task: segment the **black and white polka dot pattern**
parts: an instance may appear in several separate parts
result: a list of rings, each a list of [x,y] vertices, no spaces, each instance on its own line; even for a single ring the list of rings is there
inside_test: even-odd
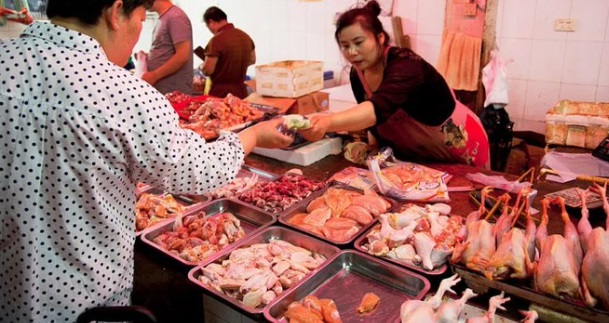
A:
[[[243,161],[244,155],[241,143],[235,134],[227,133],[214,143],[206,143],[199,135],[178,127],[177,116],[163,95],[125,70],[109,62],[98,42],[88,36],[44,22],[35,22],[27,28],[19,39],[0,41],[0,146],[2,151],[0,165],[0,322],[74,322],[77,315],[89,307],[103,305],[126,305],[132,286],[133,264],[135,187],[138,181],[165,187],[168,191],[202,193],[232,181]]]

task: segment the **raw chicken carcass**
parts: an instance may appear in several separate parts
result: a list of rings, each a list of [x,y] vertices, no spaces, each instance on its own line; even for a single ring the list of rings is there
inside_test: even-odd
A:
[[[501,309],[505,311],[506,310],[502,305],[511,299],[508,297],[504,297],[504,292],[501,292],[501,294],[491,297],[489,301],[489,308],[487,313],[485,316],[476,318],[470,318],[465,322],[470,323],[493,323],[495,314],[497,309]]]
[[[449,300],[443,303],[438,309],[436,313],[436,318],[438,323],[448,323],[457,322],[460,314],[468,300],[473,297],[478,296],[472,290],[467,288],[460,299],[456,300]]]
[[[456,294],[452,288],[462,279],[456,274],[441,281],[436,294],[435,294],[429,299],[425,301],[417,300],[407,300],[401,305],[400,314],[401,322],[436,322],[434,311],[440,307],[442,303],[442,299],[445,292],[449,291]]]
[[[537,232],[537,244],[541,246],[540,257],[534,272],[534,285],[536,289],[542,292],[562,298],[568,298],[572,300],[581,298],[579,279],[580,266],[577,262],[575,254],[573,250],[574,247],[573,240],[558,234],[547,236],[547,229],[548,215],[545,210],[542,215],[542,221]],[[572,234],[565,224],[565,235]],[[563,221],[569,221],[567,213],[566,218],[563,214]],[[579,236],[577,236],[577,246],[579,249]]]
[[[587,216],[580,219],[580,237],[586,241],[583,245],[587,246],[587,250],[583,260],[581,271],[583,296],[587,305],[595,306],[599,299],[604,308],[609,310],[609,286],[607,283],[609,279],[609,213],[607,213],[607,220],[605,229],[599,227],[592,229]],[[592,189],[600,194],[603,201],[603,208],[605,212],[609,212],[609,205],[606,194],[606,184],[602,187],[595,183]]]

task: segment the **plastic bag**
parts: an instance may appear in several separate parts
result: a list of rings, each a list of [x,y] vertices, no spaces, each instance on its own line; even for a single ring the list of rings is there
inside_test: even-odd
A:
[[[135,58],[135,67],[136,65],[135,72],[135,76],[141,78],[143,74],[147,72],[147,53],[144,53],[146,52],[140,50],[140,51],[134,54]]]
[[[448,189],[446,184],[450,177],[447,173],[414,163],[397,160],[393,155],[391,148],[385,148],[376,155],[368,158],[367,163],[369,169],[375,182],[377,188],[383,195],[400,200],[432,202],[444,202],[449,201]]]
[[[509,88],[507,80],[507,65],[511,62],[500,59],[498,50],[496,49],[491,51],[491,60],[482,70],[482,82],[486,91],[486,98],[483,106],[496,105],[503,106],[509,104]]]

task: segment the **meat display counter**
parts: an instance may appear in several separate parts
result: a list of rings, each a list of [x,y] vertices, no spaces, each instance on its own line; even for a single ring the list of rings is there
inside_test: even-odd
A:
[[[135,251],[135,280],[132,300],[134,305],[146,306],[155,313],[159,322],[200,322],[207,321],[232,322],[236,321],[245,322],[264,320],[259,317],[252,317],[225,304],[222,299],[218,299],[209,294],[205,294],[187,278],[190,267],[181,266],[159,255],[138,240]],[[342,155],[329,156],[307,167],[301,167],[253,154],[244,160],[248,166],[273,174],[282,174],[297,167],[308,178],[324,181],[345,168],[356,165],[344,159]],[[466,174],[481,172],[490,175],[502,175],[509,180],[516,180],[516,176],[491,171],[487,171],[463,165],[449,164],[427,164],[426,166],[449,173],[454,176],[448,184],[449,189],[454,186],[461,188],[450,193],[451,214],[457,214],[465,217],[471,212],[477,210],[478,206],[472,202],[469,191],[462,189],[472,182],[464,178]],[[542,209],[541,200],[546,194],[575,186],[587,189],[589,183],[583,182],[557,183],[543,180],[533,185],[538,193],[531,206],[538,210]],[[564,230],[560,215],[560,209],[550,208],[549,212],[548,234],[560,234]],[[429,280],[431,287],[429,291],[433,293],[437,290],[440,280],[452,274],[449,269],[444,276],[423,275]],[[514,296],[512,302],[520,306],[530,306],[531,302]],[[577,225],[578,218],[575,211],[570,210],[573,222]],[[599,223],[602,215],[598,215],[599,210],[591,210]],[[204,312],[211,316],[218,316],[204,318]],[[514,318],[520,318],[515,310]],[[481,189],[480,185],[476,184],[475,189]],[[352,246],[345,249],[356,249]],[[526,307],[519,307],[525,311]]]

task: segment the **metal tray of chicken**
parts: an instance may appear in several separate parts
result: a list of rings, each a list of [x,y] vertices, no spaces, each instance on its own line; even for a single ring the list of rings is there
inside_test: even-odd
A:
[[[277,179],[279,175],[267,172],[247,165],[243,165],[237,174],[235,179],[232,183],[227,185],[232,185],[236,180],[251,179],[254,185],[259,182],[268,182]],[[232,191],[228,191],[220,192],[224,188],[220,188],[213,192],[199,195],[185,194],[179,195],[181,199],[194,203],[207,201],[211,199],[224,198],[232,198],[239,193],[251,188],[250,187],[236,192]]]
[[[176,202],[182,209],[177,212],[169,212],[166,218],[162,219],[154,219],[153,223],[149,224],[143,229],[138,229],[137,216],[136,217],[136,236],[139,236],[147,229],[155,226],[166,221],[171,220],[177,216],[181,212],[187,212],[191,208],[196,206],[201,203],[209,200],[209,198],[203,199],[199,201],[195,201],[190,199],[186,199],[181,196],[177,195],[171,194]],[[170,193],[165,192],[162,188],[155,187],[148,185],[144,184],[139,191],[136,195],[136,205],[143,193],[155,195],[161,197],[162,197]]]
[[[255,308],[250,308],[237,299],[232,297],[205,284],[198,278],[203,275],[203,268],[213,263],[221,264],[228,259],[235,250],[263,243],[268,243],[274,240],[282,240],[327,258],[324,263],[304,276],[300,281],[289,288],[285,289],[282,294],[288,292],[300,283],[307,280],[335,255],[341,252],[337,247],[323,241],[288,228],[276,226],[271,226],[259,231],[246,239],[241,240],[228,249],[221,253],[209,258],[196,267],[190,270],[188,276],[191,281],[230,306],[251,316],[262,318],[265,306],[259,306]]]
[[[401,304],[408,299],[415,300],[420,300],[426,295],[430,288],[430,282],[422,276],[400,267],[354,250],[345,250],[335,256],[307,280],[300,283],[294,288],[283,294],[264,309],[265,318],[272,322],[287,322],[284,316],[288,306],[293,302],[302,300],[305,296],[310,295],[333,300],[337,307],[341,318],[343,322],[392,322],[399,318]],[[368,313],[359,314],[357,309],[364,295],[370,292],[374,293],[380,298],[380,302],[375,309]]]
[[[573,321],[573,317],[592,322],[609,322],[609,312],[596,308],[591,308],[584,305],[560,299],[540,292],[535,290],[531,287],[523,285],[529,283],[529,280],[517,280],[513,279],[504,281],[498,280],[489,280],[483,274],[475,272],[460,264],[450,263],[451,270],[459,275],[468,286],[477,293],[482,293],[491,288],[511,294],[533,303],[542,307],[546,311],[538,311],[541,320],[554,322],[557,321]],[[571,318],[564,318],[558,313],[563,313]],[[544,318],[544,314],[548,316]]]
[[[205,212],[207,217],[226,212],[233,214],[239,221],[245,233],[244,237],[232,243],[233,244],[245,239],[249,236],[271,225],[276,222],[276,218],[272,215],[253,208],[249,205],[245,203],[231,199],[220,199],[206,203],[197,204],[184,213],[185,216]],[[143,242],[149,245],[172,258],[188,266],[196,266],[204,260],[194,262],[184,259],[177,254],[169,251],[158,245],[153,240],[160,235],[169,231],[173,231],[173,226],[176,219],[172,219],[145,230],[141,237]],[[232,245],[228,245],[206,258],[214,258]]]
[[[446,272],[448,266],[445,264],[436,268],[431,271],[429,271],[421,267],[414,264],[403,261],[398,260],[387,257],[376,257],[376,258],[391,262],[400,266],[428,275],[440,275]],[[357,239],[354,244],[355,249],[364,253],[368,254],[368,249],[364,246],[368,243],[367,236],[372,230],[379,228],[379,226],[382,224],[376,223],[376,225],[372,226]]]
[[[301,199],[297,199],[290,204],[284,207],[280,207],[280,210],[275,212],[269,211],[262,207],[260,207],[254,203],[246,202],[243,198],[243,193],[235,198],[246,203],[247,203],[253,207],[272,214],[276,215],[278,218],[282,215],[288,213],[297,208],[302,204],[307,203],[315,193],[326,188],[328,186],[325,182],[312,179],[308,177],[295,173],[288,172],[278,176],[272,180],[264,183],[260,183],[257,185],[244,192],[246,194],[250,193],[258,189],[258,185],[264,185],[261,191],[268,192],[268,185],[271,185],[273,183],[278,182],[285,176],[298,176],[302,177],[306,181],[314,182],[317,186],[321,187],[317,189],[311,190],[309,195],[304,197]],[[282,195],[277,195],[273,196],[275,201],[282,201],[286,200],[286,195],[284,194]],[[292,194],[289,191],[288,194]]]
[[[373,216],[373,220],[362,226],[359,230],[348,237],[344,239],[334,239],[330,237],[326,237],[322,232],[318,233],[307,230],[306,228],[300,227],[290,222],[293,219],[299,214],[307,213],[307,206],[318,198],[323,196],[331,188],[341,189],[356,192],[361,194],[365,193],[363,191],[350,186],[337,183],[333,183],[325,188],[315,192],[296,207],[283,214],[278,217],[279,222],[287,226],[314,236],[343,248],[349,247],[357,237],[374,225],[378,222],[378,217]],[[394,209],[398,205],[395,200],[382,196],[377,196],[390,203],[392,205],[384,212],[389,212]]]

